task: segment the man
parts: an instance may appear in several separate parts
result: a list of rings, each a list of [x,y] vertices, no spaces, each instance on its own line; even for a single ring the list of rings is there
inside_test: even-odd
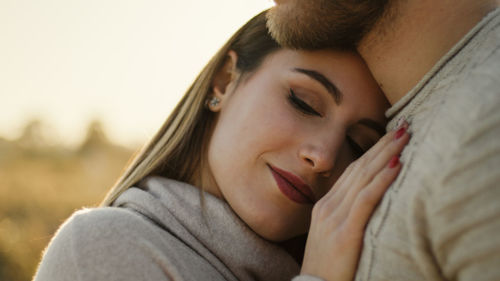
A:
[[[500,280],[500,12],[498,0],[281,0],[269,13],[269,28],[274,37],[282,44],[297,48],[356,48],[367,64],[392,106],[386,113],[391,120],[387,129],[393,129],[402,116],[411,123],[412,138],[402,155],[403,170],[386,194],[366,228],[363,248],[355,280]]]

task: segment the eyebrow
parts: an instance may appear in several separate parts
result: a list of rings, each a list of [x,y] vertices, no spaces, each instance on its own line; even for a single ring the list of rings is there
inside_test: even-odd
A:
[[[385,126],[376,121],[369,119],[365,118],[358,121],[358,124],[363,125],[375,131],[381,135],[382,136],[386,134]]]
[[[343,95],[341,91],[327,78],[322,74],[316,71],[312,70],[305,69],[299,68],[294,68],[293,70],[300,73],[304,74],[315,80],[324,86],[329,93],[332,94],[336,104],[339,105],[342,101]]]

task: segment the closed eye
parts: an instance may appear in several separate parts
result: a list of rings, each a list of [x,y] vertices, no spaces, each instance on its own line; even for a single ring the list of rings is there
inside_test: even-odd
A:
[[[317,116],[321,117],[321,114],[320,114],[309,105],[301,99],[297,97],[293,90],[291,89],[290,88],[290,93],[288,97],[288,99],[292,105],[293,106],[298,110],[303,113],[307,115]]]
[[[349,136],[346,137],[348,143],[351,148],[356,159],[362,156],[366,151],[356,142]]]

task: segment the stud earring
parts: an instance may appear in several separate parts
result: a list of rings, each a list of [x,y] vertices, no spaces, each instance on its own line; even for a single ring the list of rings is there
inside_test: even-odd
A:
[[[207,100],[207,107],[211,108],[215,107],[220,103],[220,99],[216,97],[212,97]]]

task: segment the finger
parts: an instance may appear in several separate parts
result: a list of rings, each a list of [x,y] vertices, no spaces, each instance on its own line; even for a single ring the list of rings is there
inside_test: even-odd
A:
[[[393,157],[400,154],[409,141],[410,137],[409,133],[406,130],[406,128],[402,128],[395,134],[392,141],[382,150],[375,156],[371,160],[364,168],[362,172],[363,178],[360,178],[367,184],[384,168]]]
[[[347,191],[348,187],[350,186],[350,182],[352,179],[352,172],[354,168],[355,162],[353,162],[345,169],[341,175],[336,181],[331,189],[322,197],[321,201],[326,201],[335,200],[343,197]]]
[[[405,121],[400,124],[399,129],[388,133],[373,147],[359,159],[350,164],[333,186],[323,197],[318,203],[329,205],[334,209],[341,204],[341,202],[347,198],[349,204],[352,202],[354,197],[359,193],[361,189],[369,183],[394,155],[398,155],[409,141],[409,134],[407,133],[408,123]],[[349,193],[351,195],[345,195]]]
[[[346,199],[349,206],[361,190],[370,183],[380,170],[382,170],[392,157],[400,153],[409,140],[409,135],[406,131],[406,126],[403,125],[400,130],[386,135],[384,140],[379,141],[379,146],[374,150],[377,154],[367,158],[361,158],[351,163],[334,185],[321,200],[324,203],[330,205],[334,208],[338,206]]]
[[[374,179],[368,186],[359,193],[354,202],[348,216],[348,227],[354,231],[363,231],[369,219],[388,188],[396,178],[400,171],[402,166],[399,161],[399,157],[395,156],[389,163]]]
[[[394,155],[398,155],[402,150],[409,140],[410,135],[407,131],[409,123],[403,122],[398,130],[392,131],[388,133],[373,147],[369,150],[359,159],[355,162],[356,166],[353,168],[351,173],[355,175],[360,184],[368,184],[371,180],[386,164]]]
[[[369,163],[363,162],[359,169],[355,169],[351,172],[352,176],[355,180],[345,182],[350,186],[340,204],[339,210],[350,210],[355,201],[358,197],[360,193],[364,191],[367,187],[372,185],[372,183],[380,173],[384,173],[389,163],[393,157],[397,157],[409,140],[409,135],[405,130],[402,135],[399,136],[399,138],[394,140]]]
[[[364,159],[367,160],[371,159],[375,157],[388,145],[392,142],[396,136],[396,135],[401,134],[401,130],[407,131],[409,127],[409,124],[405,121],[399,125],[396,129],[386,133],[380,140],[365,153],[364,154],[360,159]]]
[[[347,169],[343,172],[341,176],[336,182],[333,187],[318,203],[323,204],[325,209],[327,213],[339,213],[341,208],[340,207],[342,203],[346,198],[346,196],[354,186],[356,186],[357,177],[356,175],[357,171],[356,166],[357,166],[356,161],[349,165]]]

